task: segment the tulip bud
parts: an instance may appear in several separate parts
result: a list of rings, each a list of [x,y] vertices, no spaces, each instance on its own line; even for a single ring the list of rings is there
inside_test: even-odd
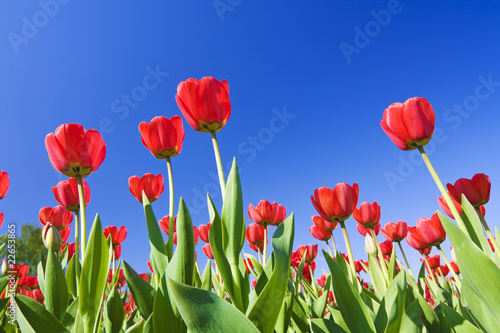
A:
[[[451,253],[452,261],[457,262],[457,260],[454,248],[452,247],[450,247]]]
[[[43,227],[42,232],[42,237],[44,244],[48,249],[52,248],[53,251],[59,251],[62,246],[63,242],[62,238],[60,233],[55,226],[54,226],[49,222]]]
[[[365,246],[367,253],[372,255],[377,256],[378,252],[376,245],[372,237],[368,234],[366,234],[365,241]]]
[[[8,264],[7,259],[4,259],[1,266],[2,275],[5,275],[7,273],[8,269]]]

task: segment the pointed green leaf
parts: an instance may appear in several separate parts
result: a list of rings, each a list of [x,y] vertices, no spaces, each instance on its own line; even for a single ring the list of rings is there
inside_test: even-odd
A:
[[[147,282],[138,274],[123,260],[123,268],[126,281],[136,305],[143,318],[148,318],[151,314],[153,310],[154,299],[156,293],[152,286]]]
[[[401,271],[388,287],[378,311],[375,321],[377,332],[399,332],[402,318],[405,312],[405,303],[407,288],[406,276],[405,271]]]
[[[151,258],[150,262],[155,273],[160,277],[164,274],[166,269],[168,265],[168,259],[167,252],[163,238],[156,218],[154,214],[150,203],[143,190],[143,204],[145,215],[149,239],[151,248]]]
[[[66,313],[62,321],[62,323],[67,329],[71,331],[72,330],[75,323],[78,310],[78,298],[76,298],[69,306],[66,311]]]
[[[50,248],[48,251],[47,265],[45,271],[45,306],[47,310],[55,316],[58,320],[62,320],[66,312],[69,300],[69,296],[65,278],[61,265],[54,252]]]
[[[445,304],[441,303],[436,307],[435,311],[440,321],[440,333],[481,333],[481,331],[465,319],[459,314],[454,310]]]
[[[414,300],[406,310],[401,322],[401,332],[410,333],[421,333],[423,329],[423,325],[421,317],[419,302],[418,300]]]
[[[21,295],[17,295],[15,299],[17,314],[16,318],[22,333],[38,333],[42,332],[61,333],[70,333],[55,317],[36,301],[32,298]]]
[[[212,290],[212,271],[211,264],[210,260],[207,260],[207,263],[205,267],[202,279],[202,286],[201,288],[205,290],[210,291]]]
[[[385,277],[383,275],[382,269],[378,260],[374,255],[368,254],[369,268],[369,274],[372,282],[375,289],[375,293],[379,299],[382,299],[386,292],[387,288]]]
[[[73,255],[68,264],[66,270],[65,278],[69,294],[70,293],[75,299],[77,297],[77,293],[78,287],[77,285],[76,268],[75,266],[77,262],[75,259],[76,257],[77,256]],[[39,282],[40,280],[40,270],[38,274],[39,276]],[[78,263],[79,265],[79,260]],[[43,289],[42,292],[43,294]]]
[[[462,194],[462,219],[465,225],[470,238],[489,258],[493,258],[493,253],[483,230],[483,227],[476,210],[468,201],[464,194]]]
[[[333,321],[321,318],[316,318],[311,320],[312,325],[314,330],[315,328],[320,329],[314,332],[317,332],[338,333],[346,333],[346,331],[340,326],[334,322]]]
[[[106,333],[118,333],[121,331],[125,317],[124,304],[123,304],[119,293],[117,288],[113,287],[112,293],[108,296],[106,304],[106,315],[104,319]]]
[[[172,303],[175,301],[170,297],[166,280],[166,274],[163,274],[156,292],[155,298],[153,306],[153,312],[150,318],[152,317],[152,323],[155,332],[161,332],[165,331],[172,332],[179,332],[181,328],[182,324],[180,320],[176,315],[173,308]],[[145,327],[148,327],[148,323],[147,321]]]

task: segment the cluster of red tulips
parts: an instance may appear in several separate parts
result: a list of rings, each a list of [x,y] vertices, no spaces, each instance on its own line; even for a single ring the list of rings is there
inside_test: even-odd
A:
[[[235,327],[244,332],[287,332],[291,331],[336,332],[438,331],[440,327],[465,332],[492,331],[500,325],[500,287],[487,291],[483,288],[500,276],[497,243],[484,217],[484,205],[489,202],[491,184],[488,176],[479,173],[470,179],[462,178],[444,188],[424,149],[434,131],[435,113],[427,99],[415,97],[389,106],[384,112],[381,127],[401,150],[419,150],[442,195],[438,200],[439,206],[455,223],[439,212],[417,221],[415,228],[402,221],[386,223],[381,229],[381,208],[376,201],[358,204],[359,185],[343,183],[314,190],[310,200],[317,213],[309,230],[313,238],[326,242],[328,250],[322,253],[331,271],[315,279],[316,259],[319,254],[317,244],[301,245],[293,252],[294,219],[282,205],[262,199],[257,205],[249,204],[247,214],[253,222],[245,225],[238,168],[235,161],[227,180],[224,174],[216,133],[226,125],[231,112],[228,82],[205,76],[202,80],[190,79],[178,84],[176,100],[182,115],[195,131],[211,134],[223,200],[222,210],[218,210],[208,195],[210,221],[197,227],[192,224],[188,208],[181,197],[176,211],[171,158],[181,153],[185,135],[182,118],[159,116],[138,125],[142,142],[155,158],[166,161],[169,193],[169,214],[161,219],[155,217],[151,204],[159,198],[165,187],[163,175],[147,173],[141,177],[131,176],[128,181],[130,192],[143,205],[151,250],[149,265],[151,273],[136,273],[121,257],[121,247],[127,236],[127,227],[108,226],[103,229],[98,215],[89,234],[87,228],[86,206],[90,204],[91,189],[84,179],[98,169],[106,155],[106,146],[99,132],[73,123],[61,125],[46,137],[45,142],[50,161],[55,169],[69,178],[51,189],[60,206],[42,208],[38,216],[43,227],[41,236],[48,252],[37,268],[37,277],[27,275],[28,267],[21,265],[9,270],[9,278],[15,280],[17,295],[4,294],[18,308],[17,324],[22,331],[85,332],[171,332],[233,331]],[[351,215],[357,223],[357,230],[364,237],[367,260],[355,260],[346,226]],[[405,238],[408,245],[423,254],[422,266],[418,274],[413,275],[401,244]],[[199,237],[205,243],[202,250],[209,259],[203,272],[199,267],[195,250]],[[348,254],[338,252],[333,232],[340,226]],[[448,234],[454,247],[451,263],[440,247]],[[0,200],[8,192],[9,180],[6,172],[0,172]],[[245,239],[258,256],[242,252]],[[397,259],[394,243],[398,245],[407,267]],[[360,277],[361,271],[370,275],[369,283]],[[68,242],[74,220],[74,242]],[[382,242],[377,239],[379,232],[387,239]],[[1,325],[13,324],[4,317]],[[435,246],[440,255],[431,253]],[[4,218],[0,212],[0,227]]]

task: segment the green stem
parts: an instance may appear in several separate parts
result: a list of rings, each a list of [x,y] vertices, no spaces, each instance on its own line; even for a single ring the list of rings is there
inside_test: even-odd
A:
[[[414,276],[413,275],[409,264],[407,258],[403,249],[400,241],[398,242],[397,242],[404,258],[406,265],[410,274],[413,279],[414,279]]]
[[[496,254],[499,255],[500,255],[500,250],[490,229],[479,207],[475,208],[482,224],[494,248]]]
[[[264,228],[264,246],[263,261],[263,265],[264,267],[267,261],[267,238],[268,228],[267,224]]]
[[[262,257],[260,248],[257,244],[258,255],[259,259],[259,263],[263,266],[262,263]]]
[[[168,173],[169,185],[169,229],[167,247],[167,253],[169,257],[169,261],[173,255],[173,238],[175,225],[174,206],[175,203],[174,194],[173,175],[171,161],[169,156],[166,159]]]
[[[86,208],[83,187],[83,181],[81,175],[77,175],[76,177],[78,186],[79,198],[80,207],[81,229],[81,234],[82,242],[81,240],[82,250],[82,265],[83,263],[86,251],[87,236],[86,221]],[[79,244],[75,244],[75,250],[77,245]]]
[[[370,229],[371,236],[377,248],[378,254],[378,259],[380,263],[382,270],[382,272],[387,283],[388,285],[389,283],[388,270],[386,261],[381,250],[380,244],[378,241],[377,235],[373,229]]]
[[[335,256],[332,255],[332,251],[329,243],[327,239],[326,242],[330,256],[333,258]]]
[[[336,257],[337,253],[337,250],[336,243],[334,239],[333,233],[332,231],[332,236],[331,238],[332,242],[335,255]]]
[[[226,185],[225,180],[222,164],[216,133],[215,131],[211,131],[210,133],[212,138],[212,142],[213,144],[216,161],[218,172],[219,179],[221,190],[223,201],[224,199],[225,189]]]
[[[419,146],[418,148],[427,167],[437,186],[446,202],[454,217],[462,231],[467,232],[465,225],[456,207],[440,179],[435,170],[430,160],[423,147]]]
[[[115,252],[113,247],[112,258],[112,277],[113,279],[116,271],[115,262],[116,261],[115,256]]]
[[[445,262],[448,268],[452,274],[458,286],[461,286],[461,281],[457,274],[456,274],[447,258],[441,248],[439,244],[438,246],[436,246],[441,255]]]
[[[74,262],[77,282],[78,287],[79,283],[81,272],[80,259],[79,257],[80,253],[79,249],[80,245],[79,230],[79,213],[80,212],[76,211],[74,217],[75,215],[75,252],[74,254],[75,258]],[[76,292],[78,297],[78,288],[77,288]]]
[[[314,280],[314,273],[310,264],[308,264],[311,277],[311,282],[313,289],[315,293],[315,295],[319,295],[319,294],[316,284]]]
[[[348,252],[349,262],[352,272],[353,275],[352,275],[355,279],[356,273],[354,259],[351,246],[348,235],[345,225],[344,221],[342,221],[338,223],[340,223],[344,238],[346,245],[347,250]]]
[[[438,282],[436,277],[432,269],[431,268],[427,258],[428,258],[428,256],[424,256],[424,261],[428,271],[429,271],[429,273],[433,278],[436,283]]]

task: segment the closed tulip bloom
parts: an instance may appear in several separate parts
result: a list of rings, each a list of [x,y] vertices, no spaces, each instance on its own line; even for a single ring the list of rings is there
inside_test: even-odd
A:
[[[79,198],[78,187],[76,178],[71,178],[64,181],[59,182],[56,186],[52,188],[55,198],[59,203],[62,206],[67,210],[71,212],[76,212],[80,210]],[[89,186],[85,180],[82,180],[85,200],[85,204],[88,205],[90,200],[91,195]]]
[[[349,218],[353,213],[357,205],[359,192],[359,188],[357,183],[355,183],[351,186],[346,183],[339,183],[333,189],[326,187],[322,187],[314,191],[314,195],[311,198],[312,204],[320,215],[328,222],[340,222]]]
[[[440,269],[442,274],[444,275],[442,276],[446,276],[448,275],[450,271],[447,265],[440,265],[439,268]]]
[[[32,291],[32,298],[36,300],[36,301],[40,303],[41,302],[44,300],[44,296],[40,289],[35,289],[33,290]]]
[[[170,218],[168,214],[167,216],[164,216],[159,222],[160,227],[165,234],[168,235],[169,235],[169,222]],[[174,234],[176,230],[176,222],[177,216],[175,216],[174,219]]]
[[[371,230],[370,228],[366,228],[362,225],[358,223],[356,226],[357,231],[363,236],[366,236],[368,233],[369,235],[371,234],[370,231]],[[376,235],[378,235],[381,229],[380,228],[380,224],[377,224],[373,229]]]
[[[317,278],[317,282],[320,287],[324,287],[324,286],[326,282],[326,278],[325,274],[322,274],[318,280]]]
[[[129,189],[131,193],[135,196],[140,203],[142,203],[142,192],[144,191],[149,201],[152,202],[156,201],[163,191],[164,187],[163,177],[160,173],[156,176],[150,173],[146,173],[140,178],[137,176],[131,176],[129,179]]]
[[[248,212],[249,217],[257,224],[265,226],[268,225],[274,225],[276,226],[282,223],[286,217],[286,208],[276,202],[270,203],[266,200],[261,200],[255,208],[252,204],[249,205]]]
[[[177,90],[176,99],[179,108],[190,126],[197,131],[204,132],[219,131],[224,127],[229,118],[231,111],[231,105],[229,97],[229,88],[226,79],[221,82],[212,77],[204,77],[199,80],[191,78],[178,84]]]
[[[428,262],[431,269],[435,269],[439,267],[440,265],[440,256],[438,255],[434,255],[436,256],[429,256],[427,259]]]
[[[55,132],[47,135],[45,140],[45,144],[49,157],[51,163],[56,170],[69,177],[75,177],[79,175],[83,178],[89,175],[99,168],[105,157],[106,153],[106,146],[100,133],[94,129],[85,130],[83,126],[79,124],[72,123],[60,125]]]
[[[209,243],[209,230],[211,226],[211,223],[206,224],[208,225],[201,224],[198,228],[199,236],[205,243]]]
[[[384,111],[381,123],[382,128],[389,137],[400,149],[408,151],[425,146],[431,139],[434,131],[435,115],[434,111],[431,105],[425,98],[418,97],[414,97],[405,101],[405,103],[393,103]]]
[[[183,142],[185,135],[182,122],[182,118],[178,116],[174,116],[170,119],[163,116],[158,116],[153,118],[150,123],[145,122],[141,122],[139,126],[139,130],[141,134],[141,139],[144,146],[149,149],[154,156],[159,159],[166,159],[178,155],[181,151]]]
[[[253,223],[247,227],[245,236],[251,248],[257,251],[257,245],[262,251],[264,247],[263,241],[264,243],[264,226]]]
[[[57,206],[53,208],[47,207],[43,207],[39,212],[39,220],[44,227],[49,222],[59,230],[65,229],[67,225],[71,223],[73,219],[73,215],[67,210],[61,206]]]
[[[387,240],[386,241],[379,243],[381,250],[381,251],[383,255],[389,255],[392,253],[393,249],[393,244],[391,241]]]
[[[355,267],[356,273],[360,273],[362,271],[366,272],[364,268],[361,263],[362,263],[367,266],[368,266],[368,262],[364,262],[363,260],[356,260],[355,263]]]
[[[210,244],[205,244],[202,248],[203,251],[206,256],[211,259],[214,259],[213,252],[212,252]]]
[[[121,244],[126,238],[127,234],[127,230],[125,226],[121,226],[119,230],[116,226],[109,226],[104,229],[104,235],[107,239],[110,235],[113,246],[115,246]]]
[[[55,226],[54,226],[49,222],[44,225],[44,226],[42,230],[42,239],[45,246],[48,249],[52,248],[53,251],[59,251],[62,246],[63,242],[61,235]]]
[[[451,197],[460,204],[461,202],[462,193],[472,205],[477,208],[485,204],[489,201],[490,195],[491,185],[490,180],[488,176],[482,173],[474,175],[471,179],[462,178],[456,181],[454,185],[447,184],[447,188]]]
[[[299,246],[298,251],[301,257],[306,256],[305,262],[309,263],[313,262],[317,255],[318,249],[318,244],[314,245],[311,244],[307,246]]]
[[[390,222],[385,224],[384,229],[380,229],[380,230],[386,239],[392,242],[399,242],[405,238],[407,234],[407,223],[402,221],[398,221],[397,225],[393,222]]]
[[[408,227],[409,231],[415,239],[429,247],[440,245],[446,238],[446,234],[444,229],[437,213],[434,213],[431,219],[426,218],[422,218],[417,221],[416,227]]]
[[[428,254],[430,249],[430,247],[426,244],[420,241],[416,238],[410,233],[409,233],[406,238],[406,240],[409,246],[417,250],[426,254]]]
[[[322,217],[316,215],[312,217],[312,220],[315,225],[320,228],[324,231],[326,232],[330,232],[334,230],[338,225],[338,222],[335,222],[331,223],[322,218]]]
[[[328,232],[324,231],[316,225],[313,225],[308,229],[311,233],[314,238],[322,241],[326,241],[332,237],[332,236],[331,232]]]
[[[121,244],[117,244],[119,245],[113,246],[114,255],[114,259],[117,260],[121,258],[122,247]]]
[[[372,205],[368,202],[364,202],[360,205],[359,210],[357,207],[353,212],[353,216],[356,221],[361,224],[366,228],[370,228],[370,229],[374,228],[378,224],[379,224],[381,212],[380,207],[375,200]]]
[[[9,178],[8,173],[4,171],[0,171],[0,199],[3,199],[7,193],[9,189],[10,185],[10,181]]]
[[[450,262],[450,265],[455,273],[458,274],[460,273],[460,270],[458,266],[455,261],[451,261],[453,262]]]

